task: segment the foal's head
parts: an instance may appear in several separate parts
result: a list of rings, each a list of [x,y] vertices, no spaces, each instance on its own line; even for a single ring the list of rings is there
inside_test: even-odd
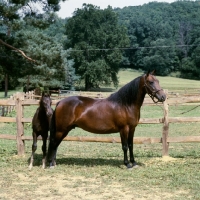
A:
[[[156,102],[154,98],[158,99],[157,100],[157,102],[164,102],[166,98],[166,95],[161,87],[160,87],[158,79],[154,76],[154,74],[155,70],[150,73],[149,71],[144,77],[144,86],[147,93],[152,99],[156,104]]]
[[[46,115],[49,116],[47,117],[52,116],[53,112],[52,108],[51,107],[52,101],[49,94],[45,92],[44,93],[43,91],[42,96],[40,100],[40,107],[44,109],[45,109]]]

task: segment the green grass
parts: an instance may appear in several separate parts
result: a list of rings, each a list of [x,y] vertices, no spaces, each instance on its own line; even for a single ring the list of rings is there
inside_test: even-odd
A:
[[[170,91],[174,91],[181,90],[190,92],[188,90],[198,89],[200,93],[200,81],[194,80],[185,79],[173,77],[166,76],[164,77],[160,76],[156,76],[159,81],[162,88],[167,89]],[[131,70],[124,70],[119,72],[119,87],[121,87],[125,84],[137,77],[143,74],[143,72],[135,71],[137,70],[133,70],[129,69]]]
[[[166,161],[162,158],[162,144],[154,144],[134,145],[134,151],[135,157],[140,167],[128,171],[123,164],[123,153],[121,148],[121,144],[78,142],[62,142],[58,149],[57,158],[57,165],[53,170],[49,169],[42,170],[42,153],[41,148],[42,142],[38,140],[38,148],[36,152],[34,166],[30,172],[28,169],[28,164],[31,151],[32,141],[26,141],[26,155],[22,157],[17,157],[16,141],[0,139],[0,199],[39,199],[82,199],[86,200],[93,199],[137,199],[171,199],[175,200],[190,199],[200,199],[200,195],[199,191],[200,185],[200,143],[191,143],[169,144],[169,151],[170,155],[173,159]],[[189,88],[188,90],[198,89],[199,82],[195,81],[170,77],[157,77],[162,87],[167,89],[174,90]],[[199,135],[200,123],[178,123],[174,124],[170,124],[169,136],[180,136]],[[135,137],[161,137],[162,133],[162,124],[145,124],[136,126]],[[199,116],[200,111],[200,107],[184,114],[182,112],[192,109],[194,105],[182,106],[169,106],[169,116],[192,116]],[[157,106],[143,106],[141,110],[141,118],[159,118],[163,116],[163,111],[161,107]],[[120,87],[129,81],[143,73],[131,70],[125,71],[120,71]],[[16,135],[16,127],[14,123],[0,123],[0,133]],[[32,117],[36,109],[36,106],[26,106],[24,114],[25,117]],[[68,135],[95,136],[78,128],[72,131]],[[31,123],[25,123],[25,135],[31,135]],[[15,116],[16,112],[12,112],[8,116]],[[111,135],[117,137],[119,133]]]

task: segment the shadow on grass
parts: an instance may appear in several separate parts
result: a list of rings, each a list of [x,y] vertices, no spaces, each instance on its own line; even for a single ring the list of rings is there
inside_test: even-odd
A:
[[[80,166],[92,167],[95,166],[109,166],[120,167],[120,169],[123,165],[125,169],[126,168],[123,163],[123,158],[122,160],[101,158],[78,158],[69,157],[65,158],[57,158],[56,161],[56,165],[66,165],[75,166],[73,165]],[[35,154],[34,158],[34,162],[33,165],[36,166],[42,166],[42,154]],[[139,164],[137,161],[137,165],[140,166],[144,166],[144,164],[139,162]],[[28,166],[30,162],[30,156],[27,161]],[[49,164],[50,163],[47,163],[47,168]]]
[[[66,158],[59,158],[56,160],[56,164],[59,165],[66,165],[75,166],[73,165],[80,166],[92,167],[95,166],[111,166],[123,168],[122,167],[122,165],[124,169],[125,168],[126,168],[124,164],[123,164],[123,160],[101,158],[77,158],[70,157]],[[144,164],[142,163],[137,163],[138,166],[144,166]]]
[[[56,164],[59,165],[72,165],[85,166],[90,167],[98,165],[101,166],[107,166],[109,165],[114,166],[118,166],[124,163],[123,162],[122,160],[111,159],[99,158],[77,158],[69,157],[67,158],[59,158],[56,160]]]

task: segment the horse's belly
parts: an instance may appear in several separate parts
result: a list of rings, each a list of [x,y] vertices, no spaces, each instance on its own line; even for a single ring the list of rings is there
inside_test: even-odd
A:
[[[93,133],[100,134],[107,134],[116,133],[120,131],[118,129],[104,128],[100,127],[102,128],[98,128],[90,126],[82,126],[79,128],[81,128],[86,131]]]
[[[93,133],[99,133],[106,134],[119,132],[119,130],[118,128],[113,121],[98,119],[92,119],[88,120],[84,119],[79,120],[76,124],[79,127],[86,131]]]

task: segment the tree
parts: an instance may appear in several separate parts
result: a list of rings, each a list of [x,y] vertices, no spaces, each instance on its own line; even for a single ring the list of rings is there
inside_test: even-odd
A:
[[[154,41],[151,43],[150,44],[151,48],[148,51],[147,55],[143,57],[141,62],[143,63],[144,68],[146,71],[156,69],[156,74],[159,75],[167,75],[173,71],[177,71],[179,68],[179,63],[178,58],[176,54],[176,49],[174,45],[173,41],[172,41],[168,39],[159,39],[155,41]]]
[[[31,30],[23,32],[17,32],[17,38],[23,37],[24,38],[28,38],[24,42],[20,41],[21,45],[25,49],[29,52],[35,60],[39,61],[39,64],[35,65],[29,63],[27,66],[20,74],[24,77],[19,79],[19,80],[23,85],[28,84],[34,87],[46,87],[44,88],[54,87],[63,88],[66,80],[69,74],[69,67],[68,63],[66,59],[68,55],[67,51],[63,49],[62,45],[55,40],[54,37],[47,36],[43,31],[37,30]]]
[[[66,80],[68,76],[72,71],[68,65],[67,57],[68,53],[63,48],[62,44],[55,40],[55,36],[49,36],[43,31],[55,22],[57,17],[53,12],[59,10],[59,0],[27,1],[12,1],[0,1],[0,35],[2,55],[4,57],[0,57],[0,64],[2,72],[5,74],[5,77],[11,76],[9,77],[17,76],[17,78],[23,77],[27,77],[27,83],[34,82],[41,86],[57,85],[61,86],[65,83],[69,85]],[[27,59],[22,59],[23,58],[12,49],[14,48],[18,52],[22,53],[22,52],[30,58],[37,60],[36,64],[28,62],[27,57],[23,56]],[[42,9],[41,13],[37,8],[38,4]],[[20,63],[16,61],[20,59]],[[23,82],[23,78],[19,80]],[[7,96],[6,91],[4,96]],[[30,77],[32,74],[32,80]]]
[[[126,47],[129,43],[129,41],[126,33],[126,29],[118,24],[118,19],[116,14],[110,6],[106,9],[102,10],[100,8],[90,4],[83,4],[83,8],[75,10],[73,17],[68,20],[66,26],[66,32],[68,39],[66,46],[66,48],[71,48],[71,56],[74,60],[74,65],[75,71],[85,82],[85,90],[89,90],[91,88],[97,88],[101,85],[110,85],[112,81],[117,88],[118,82],[117,74],[122,60],[122,53],[119,47]]]
[[[194,79],[199,78],[199,57],[198,40],[200,37],[200,30],[199,25],[200,17],[199,12],[200,6],[199,1],[176,1],[172,3],[165,3],[151,2],[142,6],[132,6],[114,10],[119,14],[119,20],[120,24],[125,24],[128,30],[128,34],[130,39],[132,50],[126,50],[126,63],[132,67],[137,69],[139,68],[145,70],[149,68],[157,68],[157,73],[164,75],[169,75],[171,72],[179,70],[181,76],[185,78],[192,78]]]

